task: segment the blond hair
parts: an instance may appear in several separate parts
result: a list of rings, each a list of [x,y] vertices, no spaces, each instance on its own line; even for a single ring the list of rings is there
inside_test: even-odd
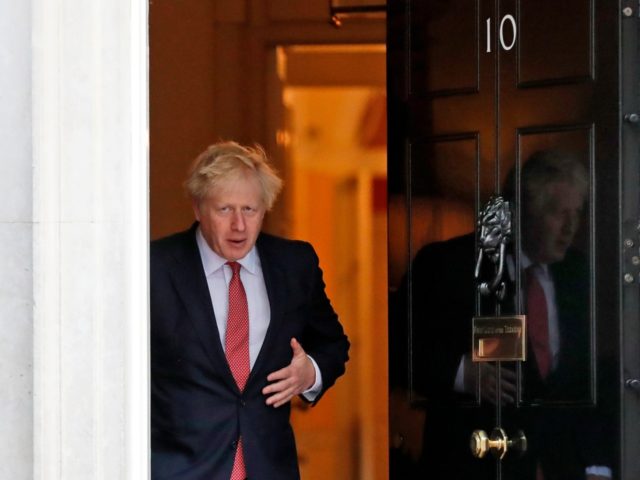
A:
[[[282,187],[282,181],[269,163],[264,149],[257,144],[252,147],[244,146],[232,141],[227,141],[214,144],[210,146],[195,159],[189,171],[187,179],[184,184],[187,193],[193,198],[199,201],[206,197],[209,193],[223,182],[240,178],[248,172],[255,172],[262,188],[262,197],[267,210],[271,209]]]
[[[533,211],[538,212],[545,209],[548,201],[548,185],[559,182],[565,182],[575,187],[584,198],[588,195],[589,183],[589,175],[586,168],[575,153],[565,151],[549,150],[541,150],[534,153],[530,156],[521,168],[520,177],[523,207],[529,212]],[[510,172],[505,183],[504,195],[506,199],[512,201],[516,199],[516,184],[515,179],[516,171],[514,167]]]

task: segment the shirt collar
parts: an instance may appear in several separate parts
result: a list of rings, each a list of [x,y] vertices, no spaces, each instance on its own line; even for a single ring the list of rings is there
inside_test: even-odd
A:
[[[206,277],[223,267],[228,261],[212,250],[206,241],[199,226],[196,231],[196,241],[199,250]],[[244,258],[237,260],[237,261],[249,274],[256,274],[259,270],[260,264],[256,246],[254,245]]]
[[[524,271],[533,264],[532,260],[528,257],[524,251],[520,250],[520,257],[521,271],[525,272]],[[512,254],[507,254],[507,268],[510,278],[515,278],[515,263],[514,258]],[[537,264],[540,270],[544,275],[548,274],[548,264]]]

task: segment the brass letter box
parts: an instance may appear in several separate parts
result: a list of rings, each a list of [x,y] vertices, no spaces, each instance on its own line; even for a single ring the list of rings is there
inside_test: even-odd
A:
[[[526,323],[524,315],[515,315],[513,316],[487,317],[474,317],[472,327],[472,349],[474,362],[495,361],[525,361],[526,333]]]

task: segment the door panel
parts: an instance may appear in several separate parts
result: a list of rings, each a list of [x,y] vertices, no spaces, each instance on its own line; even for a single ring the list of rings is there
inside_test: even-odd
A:
[[[559,376],[555,386],[550,386],[542,396],[530,388],[521,388],[521,406],[530,405],[550,406],[555,405],[574,405],[595,406],[595,343],[594,324],[595,318],[590,307],[594,298],[590,272],[597,273],[592,261],[591,215],[592,195],[589,185],[593,184],[591,170],[593,158],[593,125],[575,126],[548,126],[518,128],[516,134],[518,171],[522,172],[526,162],[533,158],[536,152],[557,152],[558,156],[570,155],[582,165],[588,187],[577,219],[578,224],[570,240],[570,245],[561,262],[552,263],[549,268],[557,277],[554,293],[556,298],[551,300],[558,308],[559,328],[564,331],[557,331],[559,345],[556,347],[569,364],[567,371],[571,375]],[[520,227],[515,239],[516,251],[525,251],[522,241],[527,238],[528,233],[523,231],[527,223],[525,208],[519,208],[515,224]],[[519,312],[527,312],[524,288],[524,272],[520,264]],[[530,386],[535,382],[529,364],[522,364],[523,383]],[[571,195],[566,186],[561,196]],[[552,232],[545,235],[551,241],[554,237]],[[524,207],[524,203],[521,193],[519,204]],[[552,220],[561,212],[550,214]],[[511,185],[507,188],[517,189],[518,185]],[[562,203],[564,199],[558,198],[555,202]],[[516,174],[511,182],[519,180]],[[559,241],[568,241],[566,237]]]
[[[428,62],[420,62],[420,66],[429,67],[438,65],[438,68],[414,69],[416,89],[427,91],[431,95],[447,95],[478,91],[479,87],[478,23],[477,18],[480,1],[451,4],[444,1],[423,2],[416,6],[422,10],[420,15],[430,19],[427,24],[416,25],[417,29],[413,38],[413,51],[428,58]],[[452,62],[453,57],[456,61]]]
[[[520,0],[516,2],[515,16],[519,21],[517,49],[519,62],[518,83],[519,88],[541,86],[553,84],[585,82],[593,79],[593,47],[594,43],[593,4],[587,1],[558,2],[553,0],[542,0],[534,2]],[[513,8],[510,4],[507,8]]]
[[[591,469],[621,479],[621,350],[619,209],[620,129],[618,58],[619,6],[604,1],[572,0],[558,3],[550,0],[440,1],[399,0],[388,3],[389,166],[390,224],[404,225],[390,236],[390,377],[392,424],[391,478],[508,479],[533,480],[540,471],[546,479],[583,479]],[[526,361],[471,362],[473,316],[527,315]],[[484,261],[476,268],[481,249],[478,225],[483,206],[498,194],[509,202],[511,229],[504,256],[503,297],[481,295],[477,284],[495,277],[500,262]],[[490,432],[498,426],[511,438],[521,429],[528,438],[528,450],[520,455],[512,445],[503,458],[474,458],[469,449],[470,434],[478,428]],[[416,422],[423,422],[421,438],[414,434]]]

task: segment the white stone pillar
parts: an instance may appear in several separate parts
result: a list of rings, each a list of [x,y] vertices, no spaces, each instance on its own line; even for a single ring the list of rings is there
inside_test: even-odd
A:
[[[145,479],[148,475],[148,207],[147,1],[141,0],[32,0],[33,180],[34,460],[35,480]]]
[[[27,480],[32,479],[33,445],[32,438],[33,416],[32,384],[33,380],[32,315],[32,243],[31,104],[31,6],[29,1],[0,0],[0,144],[2,148],[0,159],[0,267],[0,323],[2,330],[0,337],[0,461],[0,479]]]

